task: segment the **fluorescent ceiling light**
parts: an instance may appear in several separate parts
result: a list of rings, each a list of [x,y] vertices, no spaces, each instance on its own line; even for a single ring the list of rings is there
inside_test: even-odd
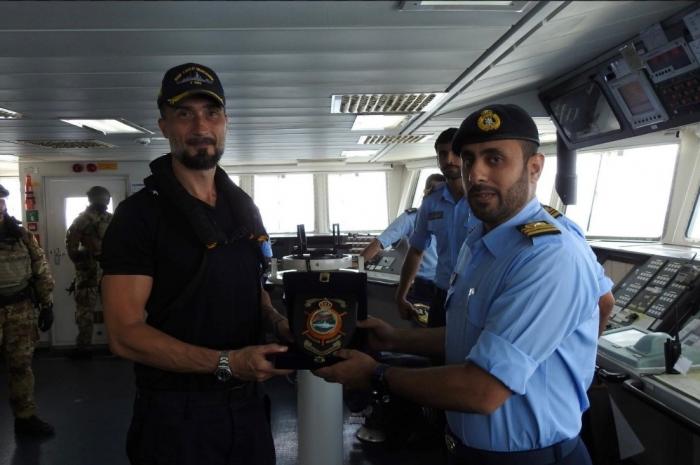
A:
[[[351,130],[356,131],[368,131],[392,129],[397,127],[406,119],[406,115],[358,115],[355,120]]]
[[[497,6],[509,6],[513,4],[513,1],[492,1],[486,0],[476,1],[444,0],[424,0],[419,3],[424,6],[484,6],[488,5]]]
[[[21,114],[8,109],[2,108],[0,108],[0,119],[19,119],[23,118]]]
[[[150,133],[152,132],[124,120],[110,119],[60,119],[64,122],[78,127],[90,129],[101,133],[105,135],[114,134],[131,134]]]
[[[399,8],[405,11],[473,11],[492,12],[515,13],[521,13],[528,7],[528,3],[533,3],[526,0],[500,1],[478,0],[473,1],[447,0],[436,1],[438,0],[409,1],[402,1]]]
[[[0,162],[18,162],[18,158],[17,156],[9,155],[0,155]]]
[[[369,157],[374,155],[379,151],[375,150],[347,150],[341,152],[341,156],[349,158],[354,157]]]

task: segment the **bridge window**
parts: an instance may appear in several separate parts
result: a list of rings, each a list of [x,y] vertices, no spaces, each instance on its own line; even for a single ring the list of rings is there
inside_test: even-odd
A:
[[[231,180],[235,185],[240,187],[240,176],[238,175],[229,175],[229,177]]]
[[[20,221],[22,218],[22,214],[21,205],[24,198],[23,191],[20,186],[19,178],[15,176],[16,177],[0,177],[0,184],[9,191],[9,196],[5,198],[6,206],[9,215],[14,217]]]
[[[363,172],[359,173],[340,173],[328,174],[328,203],[330,224],[339,223],[341,231],[360,231],[365,232],[382,230],[388,225],[387,202],[387,181],[385,172]]]
[[[695,203],[692,215],[686,233],[687,238],[691,240],[700,241],[700,191],[697,196]]]
[[[662,234],[668,206],[678,152],[678,144],[671,144],[619,150],[579,153],[577,159],[577,204],[568,206],[565,213],[583,228],[587,236],[638,239],[659,239]]]
[[[546,156],[545,161],[544,168],[537,184],[536,196],[541,203],[552,206],[553,202],[555,179],[557,170],[557,160],[556,156]]]
[[[307,232],[314,231],[314,187],[312,174],[287,174],[283,175],[254,175],[254,196],[255,202],[260,211],[267,233],[296,233],[296,226],[303,223]]]
[[[412,207],[416,208],[420,207],[423,197],[423,192],[427,178],[433,174],[438,174],[442,172],[437,168],[423,168],[420,172],[416,187],[412,204]]]

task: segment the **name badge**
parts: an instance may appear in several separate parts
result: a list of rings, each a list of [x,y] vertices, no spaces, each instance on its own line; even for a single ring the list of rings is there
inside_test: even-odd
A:
[[[428,214],[428,220],[441,219],[443,218],[443,211],[433,211]]]

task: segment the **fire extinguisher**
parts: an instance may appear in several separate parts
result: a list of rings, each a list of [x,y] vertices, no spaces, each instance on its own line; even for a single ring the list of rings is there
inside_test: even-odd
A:
[[[27,173],[25,180],[25,208],[28,212],[28,210],[35,210],[36,206],[36,200],[34,194],[31,176]]]

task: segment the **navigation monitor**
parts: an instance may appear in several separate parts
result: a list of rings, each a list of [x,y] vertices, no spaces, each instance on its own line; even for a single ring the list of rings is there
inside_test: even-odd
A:
[[[550,107],[552,116],[556,121],[566,137],[574,143],[619,131],[621,130],[621,126],[608,101],[606,96],[595,81],[591,81],[583,85],[567,92],[560,96],[552,99],[548,102]]]
[[[670,42],[661,47],[643,55],[644,60],[653,82],[658,83],[688,72],[699,67],[699,65],[693,53],[684,39],[680,38]]]
[[[622,110],[627,120],[634,129],[639,128],[664,122],[668,120],[668,115],[643,72],[636,72],[618,79],[611,80],[607,82],[613,96]]]

